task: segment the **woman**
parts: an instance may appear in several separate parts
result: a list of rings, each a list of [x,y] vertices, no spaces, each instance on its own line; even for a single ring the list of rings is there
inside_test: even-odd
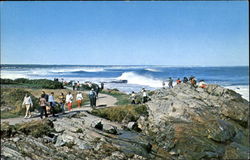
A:
[[[31,98],[27,93],[24,98],[23,105],[25,105],[26,109],[26,113],[24,118],[30,118],[31,116],[30,108],[34,106],[33,105]]]
[[[73,97],[70,91],[66,96],[66,103],[68,107],[68,111],[72,110],[72,103]]]
[[[40,117],[42,119],[43,119],[43,115],[45,112],[45,117],[48,117],[46,109],[46,101],[45,96],[46,95],[42,94],[40,99],[39,102],[41,108],[40,112],[41,110]]]
[[[64,105],[65,103],[65,97],[63,93],[61,93],[61,95],[59,97],[59,103],[61,107],[62,111],[62,113],[65,113]]]
[[[77,105],[78,103],[78,108],[80,108],[82,103],[83,97],[81,92],[77,92],[79,93],[76,95]]]

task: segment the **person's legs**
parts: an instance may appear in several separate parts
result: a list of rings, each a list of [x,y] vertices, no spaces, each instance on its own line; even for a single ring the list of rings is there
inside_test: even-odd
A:
[[[48,117],[47,110],[46,111],[46,106],[44,106],[42,107],[44,114],[45,112],[45,117]]]
[[[93,105],[96,106],[96,97],[94,97],[93,100]]]
[[[90,102],[90,106],[93,107],[93,98],[89,98]]]
[[[62,114],[63,113],[65,113],[64,104],[64,103],[59,104],[61,105]]]
[[[77,100],[78,108],[82,107],[81,106],[81,100]]]
[[[53,118],[55,115],[55,108],[54,110],[53,102],[50,102],[50,108]]]
[[[46,107],[44,106],[40,106],[40,118],[43,119],[43,112],[45,111],[46,112]],[[45,108],[45,110],[43,109]]]
[[[30,104],[26,104],[25,107],[26,105],[26,113],[24,118],[28,117],[30,108]]]

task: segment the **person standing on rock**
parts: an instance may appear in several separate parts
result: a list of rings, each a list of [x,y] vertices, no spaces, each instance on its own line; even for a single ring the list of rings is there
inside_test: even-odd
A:
[[[130,97],[131,101],[131,104],[137,104],[135,103],[136,97],[136,95],[133,90]]]
[[[30,108],[33,107],[33,103],[30,96],[27,94],[26,94],[24,98],[24,100],[22,104],[23,105],[26,107],[26,113],[24,118],[30,118],[31,116]]]
[[[104,84],[105,83],[101,82],[101,92],[104,88]]]
[[[64,93],[60,93],[62,94],[58,97],[60,106],[61,106],[62,113],[63,113],[64,115],[65,111],[64,105],[66,101],[65,102],[65,98]]]
[[[45,96],[46,95],[42,94],[40,100],[39,98],[39,103],[41,108],[40,109],[40,118],[43,119],[43,115],[45,112],[45,117],[48,117],[46,109],[46,101]]]
[[[181,82],[180,78],[179,77],[176,81],[177,84],[180,84]]]
[[[93,108],[96,106],[96,91],[95,93],[94,88],[92,88],[89,93],[90,106]]]
[[[170,76],[169,79],[169,80],[168,84],[169,88],[173,88],[173,80]]]
[[[50,96],[49,94],[49,100],[48,101],[50,105],[50,109],[53,117],[57,117],[55,115],[55,103],[54,96],[54,92],[51,92]]]
[[[76,100],[77,102],[78,108],[80,108],[82,103],[83,97],[81,92],[78,92],[76,96]]]
[[[73,97],[71,93],[72,92],[68,92],[68,94],[66,96],[66,103],[68,107],[68,111],[71,111],[72,109],[72,105]]]
[[[187,83],[188,82],[188,78],[186,77],[183,78],[183,83]]]
[[[143,87],[142,92],[142,103],[146,103],[148,100],[148,95],[145,89]]]

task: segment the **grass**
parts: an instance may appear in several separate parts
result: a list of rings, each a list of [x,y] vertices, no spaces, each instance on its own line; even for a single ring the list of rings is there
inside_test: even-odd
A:
[[[75,99],[77,92],[78,91],[72,91],[67,89],[39,89],[11,88],[2,88],[1,93],[1,102],[0,100],[1,109],[5,107],[5,108],[9,108],[9,109],[5,111],[1,111],[1,119],[20,117],[25,115],[25,107],[22,107],[23,99],[26,93],[27,93],[31,96],[34,106],[35,107],[31,110],[34,111],[34,109],[40,110],[40,107],[38,103],[39,100],[38,100],[43,90],[47,94],[54,92],[55,97],[55,101],[59,102],[58,96],[62,93],[65,95],[70,91],[72,94],[74,98],[73,104],[73,108],[77,108],[77,103]],[[82,105],[89,103],[89,99],[87,95],[88,94],[83,93],[83,103]],[[60,107],[59,104],[56,108],[56,112],[60,112]],[[64,108],[67,108],[66,104]]]
[[[127,105],[131,103],[131,101],[129,99],[129,95],[126,94],[122,92],[115,90],[102,90],[101,93],[106,94],[107,94],[116,98],[117,100],[118,101],[114,104],[117,105]]]
[[[129,104],[131,105],[122,105],[114,107],[104,108],[100,109],[96,109],[92,110],[92,114],[109,120],[114,121],[120,122],[124,121],[124,120],[128,122],[131,121],[137,121],[141,115],[146,115],[148,114],[147,109],[145,105],[133,105]]]

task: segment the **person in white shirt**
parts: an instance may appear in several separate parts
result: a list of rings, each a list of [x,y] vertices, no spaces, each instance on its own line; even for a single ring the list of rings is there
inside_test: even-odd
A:
[[[55,107],[54,109],[55,105],[54,94],[54,92],[51,92],[50,96],[49,94],[48,102],[50,103],[50,107],[52,114],[53,117],[57,117],[55,115]]]
[[[83,97],[81,92],[78,92],[77,96],[76,94],[76,99],[78,106],[78,108],[80,108],[82,103]]]
[[[148,95],[145,89],[143,87],[142,92],[142,103],[146,103],[148,99]]]
[[[68,111],[72,110],[72,105],[73,97],[70,91],[66,96],[66,103],[68,107]]]
[[[136,101],[136,95],[133,90],[130,97],[131,101],[131,104],[136,104],[135,99]]]
[[[21,105],[25,105],[26,109],[26,113],[24,118],[30,118],[31,116],[30,108],[33,107],[33,103],[30,96],[27,94],[26,94],[24,98],[23,104]]]

